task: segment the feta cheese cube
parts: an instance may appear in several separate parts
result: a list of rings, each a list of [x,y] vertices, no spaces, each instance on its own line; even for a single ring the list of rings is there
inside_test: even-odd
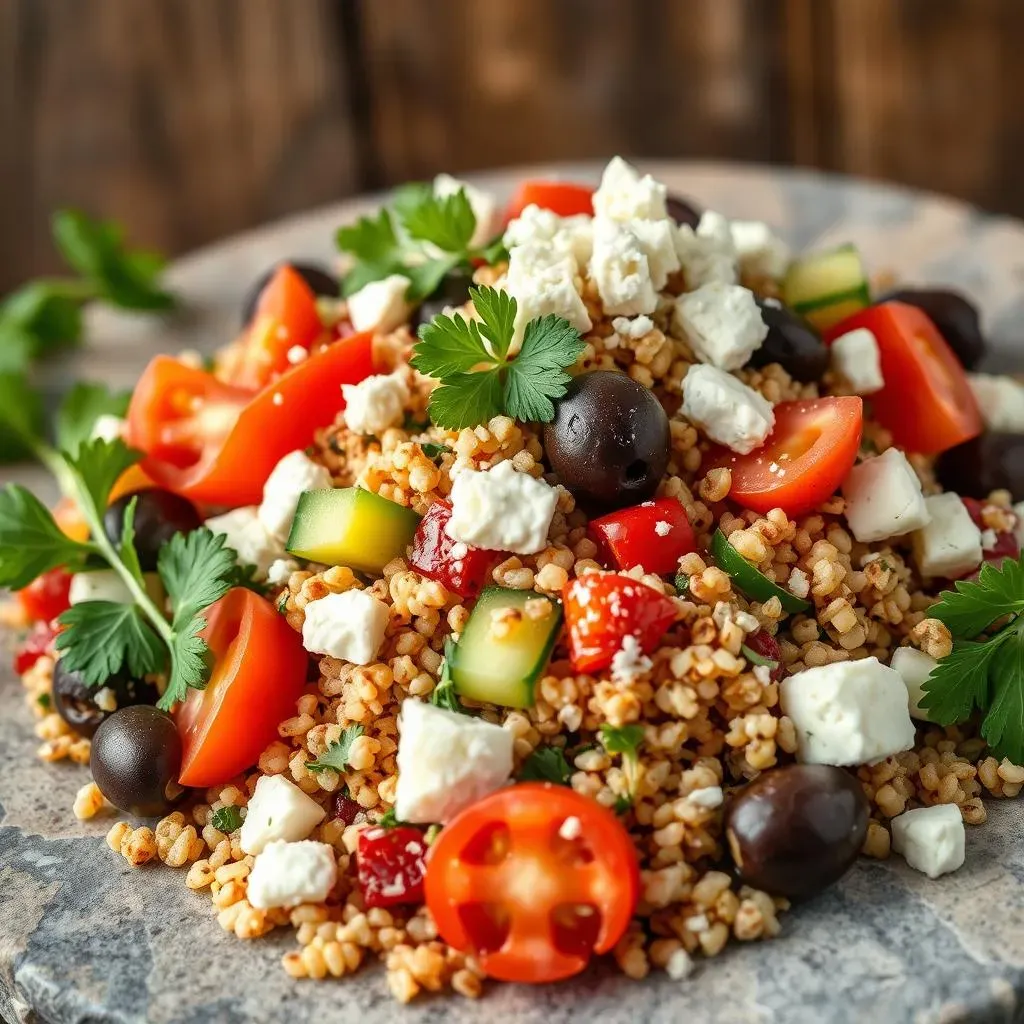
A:
[[[957,578],[970,572],[981,563],[983,556],[983,534],[972,519],[965,505],[956,493],[947,492],[925,498],[925,505],[930,518],[929,523],[913,535],[913,547],[919,570],[924,577]]]
[[[659,291],[665,287],[669,276],[680,269],[681,263],[677,253],[675,239],[676,229],[674,224],[669,220],[646,221],[637,219],[629,224],[629,230],[635,235],[647,257],[651,281],[654,289]]]
[[[306,604],[303,628],[303,644],[307,652],[326,655],[357,665],[367,665],[374,661],[383,641],[389,617],[388,607],[367,591],[351,590],[341,593],[332,593]]]
[[[644,248],[636,234],[617,222],[603,219],[594,219],[593,250],[589,265],[590,275],[597,287],[605,312],[610,315],[625,315],[648,314],[656,310],[658,297],[651,276],[650,264]]]
[[[768,327],[764,322],[752,292],[740,286],[721,283],[710,283],[677,298],[674,309],[674,324],[689,343],[699,361],[724,370],[737,370],[744,366],[756,350],[760,348],[768,334]]]
[[[758,221],[731,221],[729,225],[732,239],[741,269],[747,274],[780,279],[785,276],[791,259],[791,252],[789,246],[775,234],[766,223]]]
[[[551,211],[529,204],[518,217],[509,223],[503,237],[503,243],[510,251],[518,246],[538,244],[549,245],[555,253],[573,256],[579,270],[587,265],[592,251],[592,219],[584,214],[567,217],[560,217]]]
[[[892,849],[904,858],[909,866],[933,879],[956,870],[965,863],[966,830],[959,807],[954,804],[939,804],[931,806],[913,809],[891,819]]]
[[[507,784],[512,771],[514,737],[510,731],[475,717],[449,711],[411,697],[402,702],[398,723],[399,739],[397,756],[398,778],[395,799],[395,815],[401,820],[417,823],[445,823],[464,808]]]
[[[713,243],[724,252],[728,252],[735,257],[737,253],[730,222],[724,215],[713,210],[705,210],[701,216],[696,232],[697,237],[705,239]]]
[[[968,379],[978,404],[984,421],[989,430],[1013,433],[1024,433],[1024,385],[1013,378],[1007,376],[980,374],[971,374]]]
[[[379,280],[371,282],[355,293],[347,301],[348,315],[357,331],[374,331],[378,333],[390,332],[406,321],[413,307],[404,299],[410,283],[409,279],[401,275],[394,274]]]
[[[457,542],[484,549],[525,554],[537,553],[545,547],[557,500],[557,491],[544,481],[517,471],[509,460],[485,471],[463,469],[455,476],[451,493],[452,514],[446,527],[447,535]]]
[[[409,391],[404,381],[396,374],[386,375],[371,375],[355,385],[343,384],[342,391],[346,405],[343,413],[346,426],[355,433],[381,435],[388,429],[399,425],[403,422],[405,405],[409,399]]]
[[[94,422],[90,435],[90,439],[99,439],[113,442],[122,437],[126,423],[125,419],[109,414],[101,414]]]
[[[931,721],[926,710],[921,707],[921,701],[925,694],[923,686],[930,674],[939,665],[936,660],[923,652],[910,647],[900,647],[893,654],[889,666],[900,675],[908,692],[910,716],[914,719],[927,722]]]
[[[496,208],[496,202],[493,195],[469,183],[447,174],[439,174],[434,178],[433,189],[435,196],[443,198],[463,190],[476,219],[476,225],[469,243],[471,247],[482,247],[493,237]]]
[[[269,844],[256,858],[247,881],[247,900],[256,909],[292,908],[302,904],[321,903],[326,900],[337,881],[337,864],[334,849],[326,843],[307,841],[296,842],[275,841]]]
[[[255,576],[260,579],[265,579],[271,563],[285,554],[281,542],[270,533],[259,517],[257,506],[245,506],[206,520],[205,524],[213,533],[225,535],[225,545],[236,551],[239,566],[251,565],[255,567]]]
[[[694,290],[711,283],[733,284],[737,283],[737,254],[724,218],[709,210],[704,216],[696,232],[688,225],[679,226],[676,233],[676,248],[689,287]],[[723,221],[726,225],[726,231],[720,229]]]
[[[264,486],[262,502],[258,509],[258,517],[269,533],[283,543],[287,540],[301,494],[307,490],[326,489],[332,486],[331,475],[325,467],[313,461],[301,450],[296,450],[284,456],[272,470]]]
[[[854,661],[834,663],[801,671],[783,679],[780,685],[781,710],[793,721],[797,736],[799,761],[809,763],[849,766],[874,762],[912,747],[915,740],[915,728],[909,714],[907,690],[899,674],[873,657]]]
[[[132,605],[136,600],[118,573],[113,570],[97,570],[73,574],[71,580],[68,600],[71,606],[90,601],[105,601],[120,604]]]
[[[250,801],[239,835],[241,849],[247,854],[259,854],[271,843],[277,841],[293,842],[307,838],[327,815],[323,807],[282,775],[260,776]]]
[[[703,431],[707,437],[741,454],[746,454],[763,444],[774,425],[773,406],[761,395],[730,374],[711,366],[696,364],[688,370],[683,381],[683,400],[680,412]]]
[[[527,323],[534,318],[554,313],[567,320],[581,332],[589,331],[592,323],[577,286],[578,270],[575,258],[570,254],[556,250],[550,243],[532,243],[511,249],[505,287],[517,301],[516,328],[516,341],[521,342],[522,333]]]
[[[299,570],[300,566],[298,562],[289,558],[278,558],[269,567],[267,575],[267,582],[274,586],[282,586],[286,584],[289,578],[292,573]]]
[[[903,535],[925,527],[931,520],[922,491],[920,481],[903,452],[891,447],[881,455],[868,459],[852,468],[842,486],[842,492],[846,500],[846,519],[857,541],[866,543]]]
[[[634,318],[618,317],[613,320],[612,326],[616,333],[623,337],[637,340],[643,337],[654,329],[654,321],[645,314]]]
[[[637,220],[655,220],[667,218],[668,214],[666,203],[667,191],[664,185],[656,181],[648,174],[641,177],[637,169],[617,155],[608,164],[603,172],[600,185],[593,197],[594,216],[625,223]]]
[[[830,349],[832,367],[848,381],[854,393],[858,395],[872,394],[885,386],[881,370],[880,355],[877,340],[872,332],[866,328],[857,328],[842,335],[833,342]]]

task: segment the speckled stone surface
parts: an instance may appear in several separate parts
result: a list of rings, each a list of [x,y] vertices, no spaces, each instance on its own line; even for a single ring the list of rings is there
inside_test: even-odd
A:
[[[640,985],[599,967],[572,984],[536,989],[492,984],[483,1002],[431,998],[401,1009],[391,1002],[379,967],[344,981],[294,982],[280,969],[279,958],[294,940],[284,934],[246,943],[223,934],[211,915],[208,897],[185,890],[182,874],[159,866],[132,871],[101,842],[111,817],[78,824],[70,810],[75,790],[89,778],[85,768],[35,762],[32,720],[3,652],[0,673],[0,1015],[6,1021],[99,1024],[212,1024],[255,1021],[336,1022],[511,1020],[555,1024],[572,1021],[839,1024],[951,1024],[956,1021],[1024,1022],[1024,802],[991,805],[988,823],[969,830],[966,867],[934,883],[896,859],[884,864],[861,862],[834,891],[784,917],[783,937],[768,943],[734,947],[681,983],[656,974]],[[955,202],[896,189],[805,173],[701,164],[648,164],[672,188],[732,216],[768,220],[800,247],[856,241],[872,270],[891,269],[907,280],[961,285],[979,300],[996,350],[992,366],[1024,365],[1024,224],[981,215]],[[292,256],[329,257],[334,228],[360,204],[341,204],[213,247],[176,264],[169,278],[188,306],[173,322],[160,324],[112,316],[94,316],[90,351],[45,382],[56,393],[76,372],[128,387],[153,351],[217,347],[236,330],[241,295],[260,270],[275,260]],[[51,496],[54,491],[37,473],[4,469],[2,477],[29,481]],[[480,179],[502,190],[519,174]]]

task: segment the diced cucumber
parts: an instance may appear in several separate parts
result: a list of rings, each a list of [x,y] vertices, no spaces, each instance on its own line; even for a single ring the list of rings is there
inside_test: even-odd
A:
[[[511,707],[528,707],[534,703],[534,687],[545,668],[559,633],[562,619],[561,603],[529,591],[490,587],[482,592],[449,659],[449,669],[458,694],[471,699]],[[546,602],[551,606],[544,614],[536,614],[536,608],[544,612],[543,605],[531,604],[530,613],[526,609],[527,602]]]
[[[118,573],[111,569],[87,571],[72,575],[68,602],[73,605],[91,601],[102,601],[130,605],[135,603],[134,597]],[[166,593],[160,576],[155,571],[142,574],[147,594],[158,607],[162,607],[166,599]]]
[[[820,330],[825,330],[870,304],[870,288],[859,253],[853,245],[847,244],[826,252],[811,255],[794,261],[790,266],[783,283],[783,296],[786,304],[804,316]]]
[[[717,566],[730,576],[735,587],[749,598],[763,603],[774,597],[778,598],[784,610],[790,613],[804,612],[810,608],[809,602],[799,598],[770,580],[753,565],[740,555],[719,528],[713,535],[711,550]]]
[[[331,565],[343,565],[362,572],[379,574],[390,561],[405,554],[421,518],[414,511],[364,489],[352,487],[341,489],[322,489],[303,492],[299,501],[286,547],[289,553],[305,559]]]

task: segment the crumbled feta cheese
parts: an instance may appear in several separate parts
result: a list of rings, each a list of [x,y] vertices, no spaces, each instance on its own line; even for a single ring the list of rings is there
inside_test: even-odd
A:
[[[558,831],[559,836],[564,839],[570,841],[579,837],[582,833],[582,825],[579,818],[575,816],[570,816],[563,821]]]
[[[482,247],[493,237],[496,208],[496,202],[493,195],[467,182],[455,178],[447,174],[439,174],[434,178],[433,187],[434,195],[441,198],[456,194],[462,188],[476,219],[476,225],[469,243],[471,247]]]
[[[294,345],[287,350],[286,357],[289,364],[293,365],[297,365],[307,359],[309,355],[308,349],[301,345]]]
[[[286,558],[278,558],[269,567],[267,575],[267,582],[273,586],[282,586],[286,584],[292,573],[299,570],[300,566],[298,562],[292,559]]]
[[[686,797],[687,802],[699,807],[706,809],[715,809],[721,806],[724,801],[723,789],[719,786],[711,786],[697,789],[689,793]]]
[[[512,772],[514,738],[511,731],[472,716],[452,712],[412,698],[402,701],[398,723],[399,737],[397,757],[398,781],[395,796],[395,813],[400,820],[418,823],[445,823],[459,811],[506,784]]]
[[[696,364],[688,370],[683,381],[683,400],[680,413],[701,429],[712,440],[722,444],[739,453],[745,454],[762,445],[774,426],[774,414],[771,404],[761,395],[730,374],[712,366]]]
[[[303,626],[303,644],[307,652],[326,655],[358,665],[373,663],[384,637],[389,617],[388,607],[367,591],[350,590],[342,593],[332,593],[308,603],[305,608],[305,620]]]
[[[75,573],[71,579],[68,599],[71,606],[90,601],[105,601],[119,604],[134,605],[135,598],[119,574],[112,569]]]
[[[605,312],[610,315],[625,315],[648,314],[656,310],[658,297],[652,279],[648,257],[638,237],[628,228],[611,220],[595,219],[594,228],[593,250],[589,265],[590,274],[598,290]]]
[[[931,520],[913,535],[913,547],[919,570],[924,577],[957,578],[973,570],[981,563],[983,555],[983,535],[972,519],[965,505],[956,493],[947,492],[926,497],[924,503]]]
[[[576,262],[578,270],[585,267],[590,258],[592,247],[592,219],[584,214],[567,217],[560,217],[551,211],[530,203],[518,217],[509,223],[503,237],[503,244],[510,251],[518,246],[540,244],[549,245],[554,252],[563,255],[571,255]]]
[[[624,223],[640,220],[654,220],[665,219],[668,215],[666,201],[667,191],[664,185],[656,181],[648,174],[641,177],[637,169],[617,155],[609,162],[604,170],[599,188],[593,195],[594,216]]]
[[[893,850],[904,858],[909,866],[933,879],[956,870],[965,863],[966,832],[961,812],[957,804],[937,804],[932,806],[913,809],[895,817],[891,822]]]
[[[651,670],[653,664],[650,658],[643,653],[637,638],[631,634],[623,637],[620,649],[615,652],[611,664],[611,672],[612,678],[615,682],[626,683]]]
[[[771,669],[766,665],[753,665],[752,672],[757,682],[763,686],[768,686],[771,682]]]
[[[872,332],[866,328],[857,328],[842,335],[834,340],[830,347],[831,362],[833,369],[848,381],[854,393],[858,395],[867,395],[879,391],[885,385],[881,370],[880,353],[877,340]]]
[[[982,374],[970,374],[969,381],[983,419],[989,430],[1013,433],[1024,433],[1024,385],[1012,377]]]
[[[694,290],[711,283],[733,284],[737,283],[737,254],[726,219],[713,211],[706,211],[696,232],[688,225],[679,226],[676,233],[676,248],[689,287]]]
[[[688,341],[698,360],[724,370],[737,370],[745,365],[756,350],[760,348],[768,334],[768,327],[764,322],[752,292],[742,286],[719,283],[709,283],[691,292],[682,294],[676,301],[674,311],[674,325]]]
[[[412,308],[404,299],[410,283],[409,279],[401,275],[394,274],[379,280],[371,282],[348,298],[347,305],[349,318],[357,331],[374,331],[380,333],[387,333],[405,322]]]
[[[781,279],[785,275],[791,259],[791,252],[789,246],[775,234],[766,223],[758,221],[731,221],[729,225],[732,239],[741,268],[746,274]]]
[[[548,533],[557,503],[557,491],[544,481],[517,471],[509,460],[485,471],[464,469],[455,476],[451,494],[452,513],[446,527],[446,534],[452,539],[474,547],[525,554],[537,553],[546,546]]]
[[[983,551],[990,551],[994,550],[998,543],[998,534],[994,529],[988,528],[981,532],[981,540]]]
[[[101,414],[94,422],[89,438],[95,440],[116,441],[122,437],[126,422],[123,418],[108,414]]]
[[[681,263],[677,252],[675,239],[676,231],[674,223],[669,220],[646,221],[642,220],[634,220],[629,223],[629,230],[639,241],[640,245],[647,257],[651,281],[655,291],[664,288],[670,276],[680,269]]]
[[[803,570],[799,568],[794,568],[791,572],[788,581],[788,590],[795,596],[804,600],[808,596],[810,587],[810,579],[807,573]]]
[[[660,537],[668,536],[671,531],[671,525],[666,521],[660,520],[655,523],[654,531]]]
[[[409,398],[408,387],[398,375],[371,375],[355,385],[345,384],[341,386],[345,401],[344,418],[346,426],[355,433],[379,435],[403,422],[405,405]]]
[[[631,338],[635,340],[643,337],[654,329],[654,323],[652,319],[644,314],[631,319],[626,317],[617,317],[612,321],[612,326],[616,333],[623,337]]]
[[[293,842],[307,838],[313,830],[326,816],[325,809],[283,775],[260,776],[248,805],[245,819],[242,824],[239,838],[241,848],[245,854],[260,854],[270,842],[280,841]]]
[[[857,542],[866,543],[903,535],[925,527],[931,519],[922,491],[920,481],[903,452],[896,448],[889,448],[881,455],[868,459],[852,468],[842,486],[842,493],[846,500],[845,515]]]
[[[681,981],[686,979],[693,973],[695,966],[693,959],[684,948],[677,948],[670,956],[665,966],[666,973],[673,981]]]
[[[801,671],[783,679],[780,685],[781,711],[793,721],[798,740],[798,758],[801,762],[847,766],[876,761],[911,748],[915,739],[915,729],[909,714],[907,689],[898,673],[873,657],[854,661],[834,663]]]
[[[920,706],[924,693],[923,686],[930,674],[939,665],[936,660],[923,652],[911,647],[899,647],[893,654],[889,666],[899,674],[907,689],[909,702],[909,712],[912,718],[922,721],[931,721],[927,712]]]
[[[712,241],[723,250],[728,250],[735,254],[736,250],[729,220],[720,213],[710,209],[704,211],[698,224],[696,231],[697,236]]]
[[[577,286],[578,268],[573,256],[557,250],[547,243],[533,243],[516,247],[511,250],[505,284],[506,291],[517,300],[516,326],[516,343],[521,343],[522,334],[528,321],[541,316],[553,314],[564,318],[581,332],[588,331],[593,325]]]
[[[281,542],[269,532],[259,517],[257,506],[245,506],[206,520],[204,525],[214,533],[225,535],[225,545],[235,550],[240,565],[251,565],[255,567],[255,576],[260,579],[265,579],[270,565],[284,554]]]
[[[264,486],[262,502],[258,509],[258,517],[269,533],[283,543],[288,538],[299,500],[303,492],[310,490],[325,489],[332,487],[331,475],[325,467],[313,461],[301,450],[295,450],[284,456],[272,470]]]
[[[289,908],[308,903],[313,904],[325,902],[337,880],[337,864],[334,849],[328,844],[306,840],[299,842],[287,842],[279,841],[271,843],[257,856],[248,877],[246,896],[251,906],[258,909]]]

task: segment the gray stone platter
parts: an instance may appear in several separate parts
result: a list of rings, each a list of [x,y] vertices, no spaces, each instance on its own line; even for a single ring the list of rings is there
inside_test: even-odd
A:
[[[260,1021],[470,1021],[484,1018],[553,1024],[572,1021],[751,1022],[925,1024],[961,1021],[1024,1022],[1024,804],[991,804],[988,824],[969,831],[967,865],[956,874],[934,883],[898,861],[859,864],[834,891],[784,917],[784,936],[769,943],[735,947],[681,984],[659,974],[638,985],[600,967],[571,984],[540,988],[493,985],[480,1003],[430,998],[401,1009],[390,1001],[381,970],[373,968],[345,981],[293,982],[280,970],[279,957],[294,941],[282,934],[247,944],[223,933],[212,918],[208,898],[186,891],[181,874],[161,867],[131,870],[101,842],[112,818],[78,824],[69,812],[75,790],[87,780],[86,768],[37,763],[31,719],[4,651],[0,679],[0,1014],[5,1020],[54,1024],[197,1024]],[[675,189],[731,216],[769,220],[798,247],[856,241],[873,270],[891,269],[907,280],[959,285],[979,300],[994,347],[992,366],[1021,368],[1024,339],[1024,224],[979,213],[951,200],[895,188],[804,172],[722,165],[640,162]],[[42,384],[56,394],[77,374],[130,387],[152,352],[192,347],[208,351],[229,339],[236,328],[241,295],[260,270],[281,257],[330,257],[334,228],[373,200],[346,202],[226,241],[176,263],[168,277],[187,305],[173,320],[155,324],[124,316],[94,315],[89,351],[52,371]],[[51,497],[54,489],[36,471],[4,467],[2,478],[26,481]],[[481,183],[505,192],[525,171],[480,176]],[[560,168],[565,174],[594,178],[597,167]]]

